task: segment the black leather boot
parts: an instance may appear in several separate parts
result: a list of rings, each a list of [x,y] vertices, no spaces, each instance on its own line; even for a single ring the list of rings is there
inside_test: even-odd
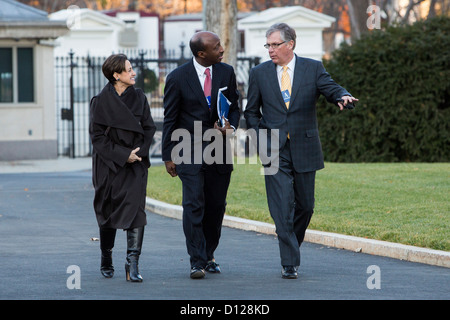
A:
[[[143,279],[139,272],[138,266],[139,258],[141,251],[143,239],[144,231],[144,227],[138,227],[140,228],[127,229],[127,255],[125,267],[126,275],[126,280],[133,282],[142,282]]]
[[[100,228],[100,237],[101,259],[101,267],[100,269],[102,274],[105,278],[109,278],[113,277],[114,273],[114,269],[112,261],[112,250],[114,246],[115,239],[116,233],[116,229],[108,228]]]

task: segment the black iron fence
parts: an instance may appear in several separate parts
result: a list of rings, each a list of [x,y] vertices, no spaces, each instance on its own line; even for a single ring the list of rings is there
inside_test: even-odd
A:
[[[66,57],[55,57],[55,78],[56,90],[58,155],[67,156],[72,158],[90,156],[92,149],[88,132],[89,120],[89,103],[91,98],[98,93],[106,85],[107,81],[102,73],[101,68],[106,57],[77,56],[74,52],[70,52]],[[122,52],[127,55],[137,74],[136,87],[142,88],[146,94],[150,104],[152,116],[158,128],[150,151],[150,155],[158,155],[160,151],[160,144],[163,116],[163,94],[165,78],[169,73],[188,59],[184,55],[184,49],[182,46],[181,56],[176,57],[170,53],[165,53],[161,56],[157,53],[143,50]],[[236,69],[236,75],[241,98],[245,100],[249,72],[251,68],[259,63],[259,58],[245,57],[239,57]]]

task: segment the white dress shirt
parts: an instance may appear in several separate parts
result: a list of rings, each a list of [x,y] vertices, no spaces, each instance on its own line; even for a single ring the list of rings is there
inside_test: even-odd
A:
[[[295,68],[296,56],[294,55],[292,59],[287,65],[288,68],[287,71],[290,78],[291,83],[291,87],[292,87],[294,78],[294,72]],[[281,91],[281,79],[283,71],[283,67],[279,65],[277,65],[277,75],[280,88]]]
[[[206,67],[203,66],[196,61],[195,56],[193,59],[193,63],[199,79],[201,85],[203,90],[204,90],[204,84],[206,76],[205,73],[206,68],[209,68],[210,70],[211,79],[212,81],[213,75],[212,69],[213,70],[212,66]],[[231,128],[235,131],[236,131],[236,128],[232,125],[230,123]]]
[[[206,68],[210,69],[211,80],[213,76],[212,71],[212,66],[206,67],[203,66],[196,61],[195,56],[193,59],[193,63],[199,79],[201,85],[203,90],[204,90],[204,84],[206,76],[205,73]]]

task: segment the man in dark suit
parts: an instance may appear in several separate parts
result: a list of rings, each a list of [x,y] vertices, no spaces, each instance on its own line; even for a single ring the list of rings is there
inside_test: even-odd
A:
[[[316,101],[320,94],[324,95],[328,101],[337,104],[342,109],[357,99],[336,83],[325,70],[321,62],[296,56],[294,50],[296,43],[296,31],[283,22],[270,27],[266,34],[267,42],[265,46],[269,51],[270,60],[255,67],[251,70],[249,78],[248,101],[244,112],[248,128],[253,128],[260,133],[265,129],[277,132],[275,136],[279,136],[278,170],[266,171],[265,180],[269,210],[275,223],[279,242],[283,278],[298,278],[297,271],[300,264],[300,246],[303,241],[306,229],[313,213],[315,178],[316,171],[325,167],[319,136],[316,114]],[[269,139],[268,146],[262,146],[270,149],[271,140]]]
[[[224,51],[216,34],[209,32],[198,32],[190,39],[190,47],[194,56],[192,60],[174,70],[167,76],[164,99],[164,119],[162,143],[162,157],[168,173],[173,177],[178,176],[182,182],[183,200],[183,228],[186,239],[187,250],[190,256],[191,269],[190,277],[194,279],[203,278],[206,271],[219,273],[220,269],[214,258],[214,252],[219,242],[223,218],[225,212],[227,192],[233,167],[230,157],[224,152],[227,139],[238,126],[239,119],[238,94],[235,74],[232,67],[221,62]],[[218,125],[217,99],[219,88],[230,103],[228,118],[223,118],[223,126]],[[220,147],[207,154],[205,148],[211,149],[211,145],[218,139]],[[216,136],[209,141],[204,134],[216,128]],[[205,161],[206,154],[217,161]],[[179,144],[187,145],[185,139],[188,140],[188,148],[179,148]],[[183,136],[183,140],[178,142],[179,136]]]

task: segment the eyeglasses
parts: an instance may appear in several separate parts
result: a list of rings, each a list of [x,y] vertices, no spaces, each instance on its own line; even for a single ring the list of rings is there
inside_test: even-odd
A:
[[[280,43],[267,44],[267,43],[263,46],[267,49],[269,49],[271,47],[274,49],[276,49],[283,44],[287,42],[285,41],[284,41]]]

